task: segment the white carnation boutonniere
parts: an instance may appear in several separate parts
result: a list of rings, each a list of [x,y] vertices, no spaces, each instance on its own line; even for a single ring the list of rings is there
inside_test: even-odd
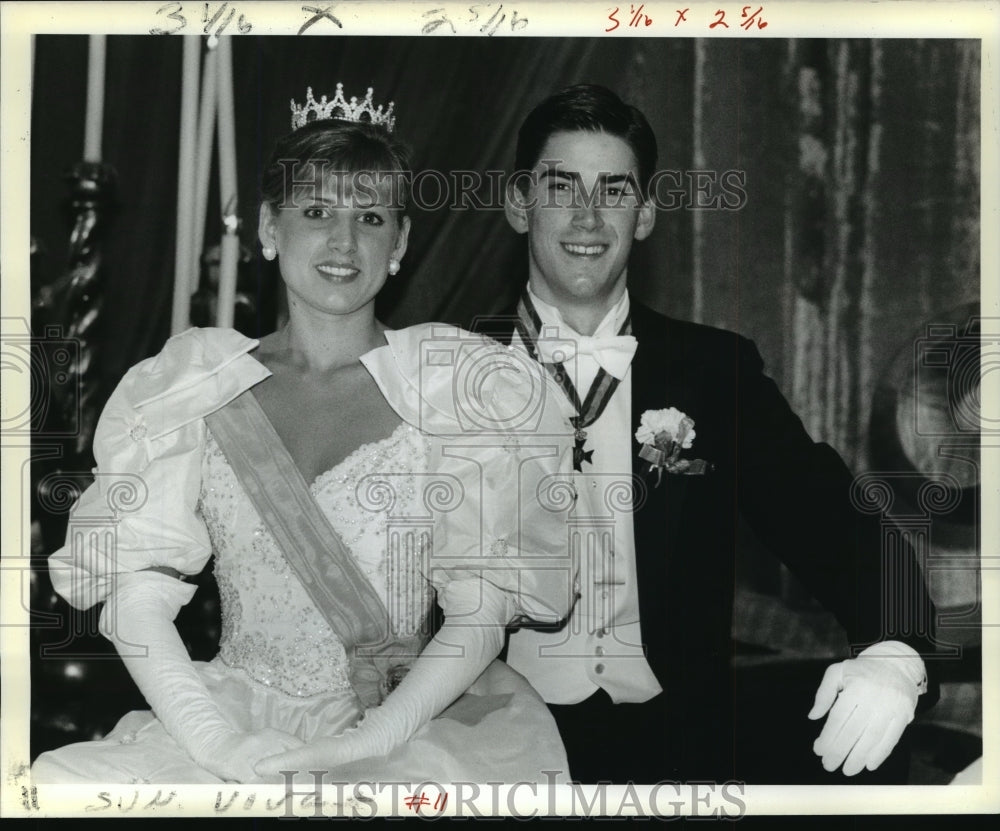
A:
[[[704,475],[714,467],[703,459],[680,459],[682,451],[692,448],[696,433],[694,429],[695,422],[683,412],[672,407],[659,410],[647,410],[642,414],[639,427],[634,436],[642,446],[638,456],[649,464],[649,472],[657,470],[657,487],[661,481],[663,472],[691,475]]]

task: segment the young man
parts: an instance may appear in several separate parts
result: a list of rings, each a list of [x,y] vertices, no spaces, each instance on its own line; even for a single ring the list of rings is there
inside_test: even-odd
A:
[[[649,186],[656,164],[656,140],[643,114],[603,87],[580,85],[553,95],[530,113],[519,131],[515,177],[507,191],[506,217],[515,231],[528,235],[528,282],[515,311],[505,318],[478,322],[477,328],[526,351],[547,366],[576,408],[578,487],[589,491],[589,528],[580,542],[581,594],[568,625],[557,632],[521,631],[510,637],[508,660],[548,700],[566,744],[572,776],[579,781],[646,782],[681,779],[818,781],[840,766],[847,776],[878,768],[889,755],[928,685],[920,654],[933,652],[931,631],[915,633],[906,616],[918,612],[933,621],[932,607],[909,548],[883,553],[880,517],[858,512],[849,499],[853,477],[831,447],[813,442],[770,378],[753,343],[732,333],[664,317],[628,297],[627,270],[632,243],[650,235],[656,219]],[[777,672],[755,710],[735,720],[731,633],[738,514],[844,625],[856,656],[829,668],[815,696],[802,701]],[[892,588],[906,603],[884,604],[883,571],[904,576]],[[739,744],[744,727],[759,727],[755,741]],[[813,749],[819,726],[810,719],[828,718]]]

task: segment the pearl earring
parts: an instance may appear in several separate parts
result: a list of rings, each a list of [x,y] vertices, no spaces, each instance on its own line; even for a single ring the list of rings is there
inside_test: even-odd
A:
[[[263,257],[268,261],[272,261],[276,258],[277,253],[275,248],[271,246],[263,246],[262,251]]]
[[[394,275],[398,273],[400,269],[400,263],[398,259],[394,258],[390,260],[388,267],[388,272],[390,275]]]

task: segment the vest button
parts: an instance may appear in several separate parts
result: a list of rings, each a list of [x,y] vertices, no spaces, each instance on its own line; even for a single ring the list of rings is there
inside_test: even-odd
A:
[[[598,663],[595,667],[595,673],[600,674],[604,673],[605,665],[601,663]]]

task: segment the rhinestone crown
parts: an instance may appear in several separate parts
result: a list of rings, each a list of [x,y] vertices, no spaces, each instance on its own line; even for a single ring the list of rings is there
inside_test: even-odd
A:
[[[297,105],[293,98],[291,102],[292,117],[291,122],[293,130],[319,119],[334,119],[362,123],[368,123],[385,126],[388,131],[392,132],[395,124],[394,103],[390,101],[383,113],[383,105],[375,107],[372,97],[374,88],[368,88],[364,99],[359,102],[356,96],[352,96],[349,101],[345,99],[343,92],[343,84],[338,82],[336,86],[336,94],[330,101],[325,94],[317,103],[311,87],[307,88],[306,102],[302,105]]]

